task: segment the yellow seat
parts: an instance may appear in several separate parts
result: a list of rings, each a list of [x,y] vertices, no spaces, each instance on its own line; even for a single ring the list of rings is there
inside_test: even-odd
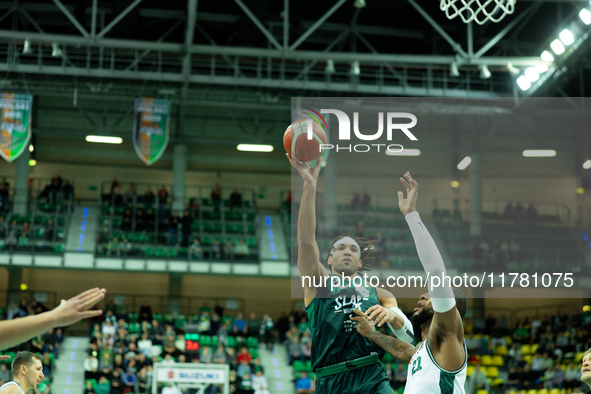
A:
[[[492,359],[492,365],[499,367],[504,365],[503,357],[499,355],[494,355]]]
[[[492,357],[489,355],[483,355],[481,359],[481,362],[483,366],[486,366],[493,365]]]
[[[575,356],[574,361],[576,363],[580,363],[583,357],[584,353],[585,352],[577,352]]]
[[[531,354],[535,354],[537,351],[539,347],[539,344],[533,344],[532,346],[531,344],[530,351],[531,349]]]
[[[531,389],[527,391],[527,394],[538,394],[538,391],[535,389]]]
[[[551,394],[560,394],[560,393],[559,389],[555,388],[551,390],[550,393]]]
[[[547,394],[549,393],[547,389],[542,389],[538,391],[538,394]]]
[[[526,362],[531,365],[532,362],[532,358],[534,358],[530,355],[524,355],[523,357]]]
[[[493,366],[490,366],[486,368],[485,375],[490,378],[496,378],[499,376],[499,372],[497,367]]]
[[[512,344],[512,338],[509,336],[504,336],[503,338],[505,339],[507,346],[511,346]]]
[[[486,390],[478,390],[476,394],[488,394],[488,391]]]
[[[501,345],[497,345],[495,354],[503,356],[508,354],[508,350],[506,346]]]
[[[467,371],[466,372],[468,378],[471,374],[472,374],[474,370],[474,366],[472,365],[468,365],[467,367]]]
[[[523,344],[521,348],[521,354],[524,355],[528,355],[532,353],[530,345],[526,344]]]
[[[491,383],[493,387],[500,386],[498,385],[502,385],[506,382],[501,378],[495,378]]]

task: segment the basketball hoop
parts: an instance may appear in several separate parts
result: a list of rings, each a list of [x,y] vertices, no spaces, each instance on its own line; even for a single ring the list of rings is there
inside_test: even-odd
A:
[[[445,12],[448,18],[452,19],[458,16],[466,23],[475,22],[480,25],[482,25],[489,21],[494,22],[498,22],[503,19],[506,15],[513,13],[516,0],[440,0],[440,9]]]

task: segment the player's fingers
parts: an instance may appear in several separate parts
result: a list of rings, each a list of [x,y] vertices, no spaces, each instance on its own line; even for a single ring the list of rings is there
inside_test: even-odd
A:
[[[315,166],[313,167],[316,169],[320,168],[322,161],[322,157],[319,157],[316,162]]]
[[[387,324],[387,313],[386,315],[382,317],[382,318],[378,324],[378,327],[382,327],[386,322]]]
[[[361,317],[365,317],[365,315],[362,311],[357,309],[353,309],[353,312],[357,315]]]
[[[95,288],[89,289],[83,292],[76,296],[76,298],[80,298],[82,299],[92,295],[92,294],[97,292],[101,290],[97,287]]]
[[[104,298],[104,293],[100,293],[91,298],[86,299],[82,304],[82,306],[86,309],[87,309],[95,305],[101,300]]]
[[[372,312],[377,309],[378,305],[374,305],[372,306],[365,311],[366,316],[367,315],[372,313],[370,312]]]
[[[82,316],[81,319],[84,319],[99,316],[103,313],[102,310],[89,310],[91,311],[86,311],[82,312]]]
[[[404,199],[403,194],[401,191],[398,191],[398,197],[399,201],[403,200]]]
[[[409,184],[408,185],[407,181],[402,178],[400,178],[401,182],[404,186],[406,188],[407,192],[411,190],[411,188]]]

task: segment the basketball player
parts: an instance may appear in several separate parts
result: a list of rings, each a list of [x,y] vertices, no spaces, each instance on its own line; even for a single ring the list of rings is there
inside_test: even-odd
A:
[[[52,328],[67,326],[86,318],[91,318],[102,314],[102,310],[89,310],[105,297],[106,289],[92,288],[66,301],[62,300],[59,306],[50,311],[39,314],[16,319],[0,321],[0,350],[10,348],[43,333]]]
[[[581,380],[591,388],[591,348],[584,353],[582,360],[582,365],[581,369],[582,375]]]
[[[298,162],[288,154],[288,158],[293,167],[298,171],[304,182],[303,191],[298,221],[297,237],[298,243],[298,266],[303,279],[305,304],[309,318],[312,335],[312,367],[317,376],[316,393],[323,394],[331,393],[372,394],[393,393],[383,366],[378,357],[384,352],[379,346],[355,333],[354,324],[350,317],[353,309],[364,309],[378,325],[389,324],[396,333],[410,342],[413,338],[412,324],[397,306],[396,300],[391,293],[383,289],[363,286],[343,285],[335,288],[331,285],[317,286],[305,281],[305,277],[314,277],[319,284],[322,279],[341,277],[354,278],[358,276],[360,271],[370,269],[369,259],[372,252],[371,244],[363,239],[350,236],[340,236],[331,245],[327,265],[332,275],[327,270],[320,261],[319,249],[315,238],[316,222],[315,203],[317,181],[320,169],[320,159],[313,169],[306,164]]]
[[[421,296],[413,315],[410,320],[421,328],[422,343],[414,347],[395,338],[385,335],[373,330],[374,324],[371,317],[359,310],[353,311],[357,315],[351,318],[357,322],[357,332],[379,345],[398,360],[409,363],[404,394],[463,394],[466,375],[467,356],[462,319],[467,309],[467,300],[461,291],[447,287],[434,288]],[[418,185],[408,171],[401,180],[407,191],[407,199],[403,198],[403,193],[398,191],[399,207],[404,215],[412,233],[420,260],[426,272],[440,277],[446,271],[442,258],[434,242],[415,209],[418,195]]]
[[[0,387],[0,394],[25,394],[30,390],[36,388],[39,383],[45,379],[42,366],[41,359],[38,355],[27,351],[23,351],[16,354],[15,358],[12,363],[13,381],[9,381]]]

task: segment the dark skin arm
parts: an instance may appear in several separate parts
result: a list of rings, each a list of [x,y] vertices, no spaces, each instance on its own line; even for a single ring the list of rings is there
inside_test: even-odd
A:
[[[401,362],[408,363],[416,351],[416,347],[390,336],[384,335],[375,330],[373,323],[369,321],[366,315],[361,310],[353,310],[356,316],[351,317],[351,320],[356,321],[356,329],[358,333],[367,338],[378,345],[395,358]]]

